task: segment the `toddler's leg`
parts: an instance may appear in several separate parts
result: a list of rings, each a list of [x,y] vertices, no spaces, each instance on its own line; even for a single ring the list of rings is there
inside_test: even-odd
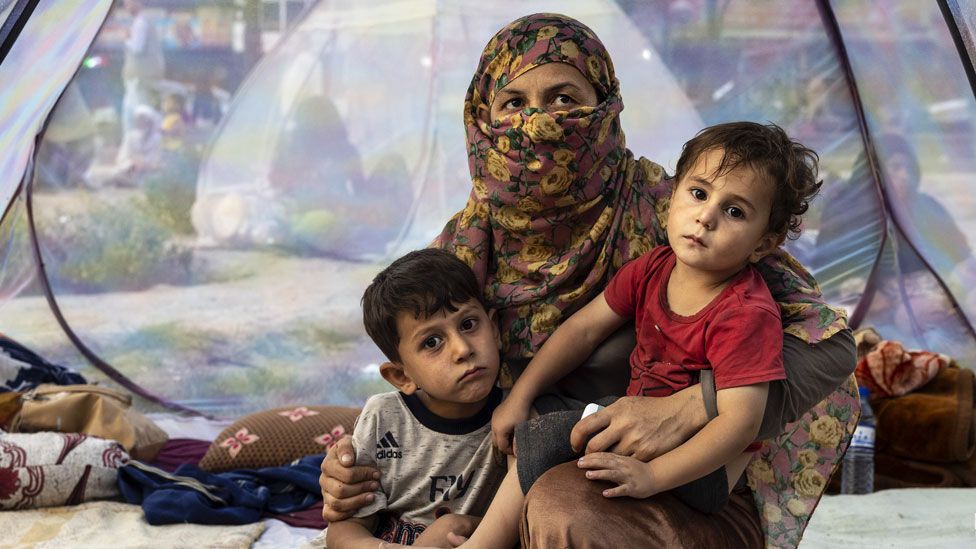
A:
[[[582,409],[549,413],[519,424],[516,428],[514,435],[517,460],[518,481],[523,493],[527,493],[537,478],[554,466],[577,458],[582,454],[573,450],[570,444],[570,434],[574,426],[581,419]]]
[[[721,510],[729,499],[728,479],[725,466],[724,466],[706,476],[673,489],[672,493],[688,506],[707,514],[713,514]]]

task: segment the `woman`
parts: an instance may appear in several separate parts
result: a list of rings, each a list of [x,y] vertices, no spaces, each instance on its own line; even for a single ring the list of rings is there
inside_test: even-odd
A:
[[[466,208],[451,219],[434,244],[452,250],[473,268],[499,318],[506,366],[500,383],[508,385],[557,325],[599,292],[619,266],[665,241],[660,217],[667,209],[670,184],[661,167],[626,150],[618,116],[623,107],[609,54],[591,29],[562,15],[538,14],[518,19],[494,36],[484,51],[465,100],[464,113],[473,189]],[[763,545],[759,514],[747,490],[737,490],[724,511],[714,516],[699,515],[668,495],[640,500],[603,500],[573,463],[560,466],[540,478],[528,495],[522,525],[523,546],[618,546],[600,523],[611,519],[619,539],[650,545],[674,545],[678,540],[714,546],[723,541],[733,546]],[[835,388],[853,371],[855,350],[844,317],[822,304],[814,280],[786,254],[767,260],[760,266],[775,298],[781,302],[788,341],[784,350],[789,382],[772,385],[761,437],[772,436]],[[580,422],[572,436],[577,448],[592,434],[587,451],[608,449],[645,460],[679,445],[714,416],[714,387],[704,383],[661,399],[625,398]],[[626,385],[633,330],[629,325],[594,354],[587,369],[579,370],[549,397],[535,402],[541,413],[564,406],[568,397],[588,402],[610,393],[622,394]],[[368,500],[369,469],[342,467],[353,450],[343,441],[324,463],[322,481],[327,519],[339,519]]]

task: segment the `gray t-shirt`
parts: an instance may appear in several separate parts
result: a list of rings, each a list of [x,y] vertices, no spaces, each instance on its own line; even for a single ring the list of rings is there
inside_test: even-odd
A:
[[[373,396],[367,402],[357,421],[353,435],[358,465],[376,465],[381,472],[381,486],[373,503],[360,509],[355,516],[363,517],[381,513],[392,516],[379,526],[378,536],[397,543],[408,544],[438,517],[446,513],[453,513],[483,516],[505,474],[504,462],[494,449],[491,440],[490,421],[494,409],[501,401],[501,390],[494,388],[486,405],[475,417],[458,420],[445,419],[435,415],[426,408],[417,396],[393,392]]]

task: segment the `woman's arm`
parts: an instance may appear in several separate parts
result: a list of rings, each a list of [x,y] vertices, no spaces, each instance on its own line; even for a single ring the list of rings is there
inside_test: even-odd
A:
[[[613,481],[618,486],[604,491],[606,497],[630,496],[636,498],[645,498],[657,493],[673,489],[705,476],[736,459],[755,438],[758,431],[766,399],[767,383],[725,389],[718,393],[719,415],[688,441],[663,455],[645,463],[631,457],[623,457],[608,453],[589,454],[580,460],[579,467],[589,470],[586,478]]]
[[[609,451],[647,461],[673,449],[692,436],[717,415],[715,387],[711,371],[704,370],[701,385],[694,385],[667,397],[648,399],[637,397],[623,397],[612,405],[580,421],[571,433],[571,444],[577,449],[585,447],[585,453]],[[795,421],[842,384],[852,373],[856,364],[855,344],[850,330],[846,329],[816,344],[808,344],[790,334],[784,335],[784,354],[785,380],[770,382],[762,424],[757,439],[778,437],[786,423]]]
[[[787,379],[770,383],[762,424],[757,438],[764,439],[778,436],[786,424],[797,420],[841,385],[853,372],[856,365],[856,348],[851,330],[845,329],[815,344],[809,344],[789,334],[784,335],[783,359]]]

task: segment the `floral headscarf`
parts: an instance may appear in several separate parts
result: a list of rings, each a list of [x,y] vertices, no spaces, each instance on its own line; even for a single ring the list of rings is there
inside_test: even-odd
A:
[[[612,62],[604,45],[588,27],[568,16],[542,13],[519,18],[498,32],[485,48],[465,98],[464,119],[473,188],[465,209],[455,215],[432,245],[448,248],[473,268],[491,306],[498,311],[504,353],[507,358],[530,358],[562,321],[597,295],[623,263],[667,242],[664,224],[672,184],[660,166],[627,150],[618,115],[624,109]],[[597,106],[552,113],[530,108],[498,121],[484,122],[478,111],[488,111],[496,92],[530,69],[555,61],[576,67],[595,89],[601,101]],[[787,332],[811,342],[818,341],[847,326],[843,314],[824,305],[814,279],[784,252],[761,263],[760,268],[774,296],[781,302]],[[507,369],[503,368],[502,385],[512,382]]]
[[[465,99],[464,112],[473,189],[465,209],[454,217],[434,244],[450,249],[469,264],[485,287],[489,305],[497,309],[506,357],[530,357],[563,319],[601,292],[612,274],[625,262],[641,255],[666,238],[654,207],[666,207],[669,190],[662,167],[645,160],[637,161],[626,148],[618,117],[623,107],[611,60],[604,46],[589,28],[575,20],[557,14],[536,14],[519,19],[500,31],[486,47]],[[599,105],[566,112],[549,113],[530,108],[490,124],[479,118],[479,110],[488,110],[496,92],[528,70],[553,61],[569,64],[582,72],[602,100]]]

